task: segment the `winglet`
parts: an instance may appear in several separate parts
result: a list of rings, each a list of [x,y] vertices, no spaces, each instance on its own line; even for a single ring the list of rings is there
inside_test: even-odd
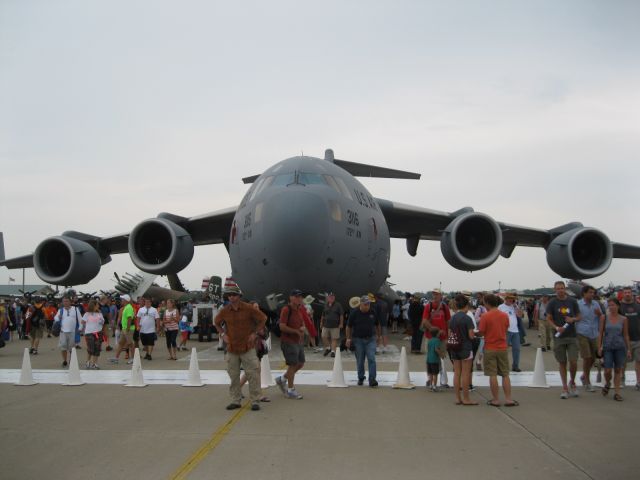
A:
[[[5,252],[4,243],[3,234],[4,233],[0,232],[0,262],[4,261],[5,259]]]

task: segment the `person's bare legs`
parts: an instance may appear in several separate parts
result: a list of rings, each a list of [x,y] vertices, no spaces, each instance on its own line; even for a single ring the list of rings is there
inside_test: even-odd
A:
[[[460,388],[461,378],[462,362],[459,360],[453,360],[454,380],[454,389],[456,397],[456,404],[462,404],[461,392]]]
[[[591,357],[587,358],[583,358],[583,369],[584,385],[589,385],[591,384],[590,377],[590,371],[594,363],[594,359]]]
[[[620,389],[622,373],[623,369],[621,368],[615,368],[614,371],[614,389],[616,394],[620,394]]]
[[[561,378],[562,386],[563,391],[568,392],[567,375],[567,367],[566,363],[559,363],[559,373]]]
[[[506,377],[502,377],[502,384],[505,396],[505,403],[513,403],[512,395],[510,377],[508,376],[504,376]]]
[[[497,376],[490,376],[490,388],[492,396],[492,397],[491,403],[498,405],[500,404],[499,397],[499,388]],[[504,379],[503,381],[503,386],[504,384]]]
[[[287,379],[288,386],[289,390],[294,388],[294,380],[296,372],[300,370],[303,366],[305,364],[298,364],[294,365],[288,366],[287,370],[283,376]]]
[[[472,402],[469,396],[469,389],[472,366],[473,359],[466,359],[461,362],[461,380],[462,386],[463,404],[477,404],[476,402]]]

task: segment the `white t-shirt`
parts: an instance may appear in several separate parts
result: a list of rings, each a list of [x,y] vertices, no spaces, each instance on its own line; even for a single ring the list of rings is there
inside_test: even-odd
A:
[[[153,307],[141,307],[138,311],[137,316],[140,321],[140,333],[146,334],[155,333],[156,331],[156,321],[159,317],[158,311]]]
[[[509,316],[509,323],[508,332],[515,333],[519,332],[515,305],[509,306],[505,304],[502,304],[497,308],[501,311],[505,313]]]
[[[68,333],[75,332],[76,324],[76,320],[79,323],[82,318],[79,311],[75,306],[71,306],[68,310],[63,307],[59,309],[53,321],[61,321],[61,332]]]
[[[82,321],[85,322],[84,330],[84,334],[91,334],[96,333],[101,331],[104,324],[104,319],[103,315],[99,312],[86,312],[82,318]]]

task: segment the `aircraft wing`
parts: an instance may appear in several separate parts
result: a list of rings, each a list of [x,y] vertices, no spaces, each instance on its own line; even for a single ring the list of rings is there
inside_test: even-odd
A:
[[[51,274],[49,283],[68,282],[62,284],[77,284],[69,280],[85,280],[90,276],[89,272],[83,271],[74,276],[69,273],[74,263],[69,260],[76,255],[83,258],[82,264],[98,262],[96,273],[100,265],[109,262],[111,254],[127,253],[129,249],[129,239],[131,232],[102,237],[74,231],[67,231],[58,236],[44,240],[39,247],[46,244],[46,248],[42,248],[43,264],[52,265],[52,271],[61,272],[67,268],[68,276]],[[223,243],[228,244],[228,237],[237,207],[228,208],[188,218],[166,213],[159,214],[157,218],[146,220],[137,226],[135,230],[142,226],[148,226],[147,231],[142,237],[150,245],[145,245],[154,257],[155,263],[161,263],[157,251],[166,250],[166,245],[159,245],[161,239],[172,237],[178,241],[189,235],[193,245],[202,245]],[[8,259],[0,258],[0,265],[10,269],[34,267],[34,254]]]
[[[419,240],[440,240],[444,257],[451,265],[462,270],[476,270],[488,266],[500,255],[509,258],[516,246],[541,247],[547,250],[547,260],[551,269],[567,278],[590,278],[602,274],[608,267],[612,258],[640,259],[640,246],[611,242],[604,233],[576,222],[545,230],[497,222],[487,215],[475,212],[469,206],[454,212],[438,211],[376,198],[377,202],[386,220],[391,238],[407,238],[407,250],[412,256],[416,255]],[[465,247],[468,253],[465,259]]]

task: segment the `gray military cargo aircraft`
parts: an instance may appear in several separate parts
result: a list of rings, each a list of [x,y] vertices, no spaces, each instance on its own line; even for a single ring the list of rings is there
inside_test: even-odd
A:
[[[602,231],[573,222],[547,231],[498,222],[489,216],[467,207],[451,213],[402,204],[374,197],[355,177],[419,179],[419,174],[335,159],[332,150],[326,150],[324,159],[305,156],[294,157],[278,162],[260,175],[243,179],[250,187],[239,206],[189,218],[166,212],[141,222],[129,233],[103,237],[72,231],[43,240],[32,254],[0,262],[9,268],[33,268],[44,282],[60,285],[82,285],[93,279],[112,254],[128,253],[136,266],[146,272],[159,275],[176,274],[190,263],[196,245],[223,243],[229,252],[233,277],[249,296],[262,299],[297,288],[314,295],[333,290],[342,299],[364,292],[376,292],[388,277],[391,237],[406,239],[407,252],[415,257],[420,239],[440,241],[442,254],[450,265],[460,270],[473,271],[489,267],[499,256],[510,257],[516,245],[546,248],[548,266],[561,277],[585,279],[599,276],[608,269],[613,258],[640,258],[640,247],[612,242]]]

